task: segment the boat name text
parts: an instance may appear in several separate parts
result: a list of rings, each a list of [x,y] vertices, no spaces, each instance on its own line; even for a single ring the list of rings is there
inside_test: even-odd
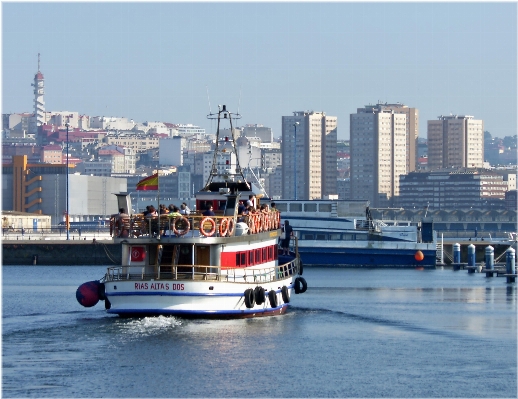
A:
[[[135,290],[184,290],[184,284],[172,284],[168,283],[156,282],[150,284],[146,282],[147,283],[135,283]]]

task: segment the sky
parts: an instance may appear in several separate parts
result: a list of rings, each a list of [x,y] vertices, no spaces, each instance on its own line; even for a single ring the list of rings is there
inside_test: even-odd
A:
[[[272,128],[275,138],[281,135],[282,116],[292,115],[294,111],[321,111],[338,118],[338,139],[349,139],[349,115],[368,104],[399,102],[419,110],[419,137],[426,138],[427,120],[436,120],[439,115],[471,115],[484,121],[484,129],[501,138],[517,134],[517,2],[511,2],[196,2],[4,2],[2,6],[2,113],[33,112],[33,94],[31,84],[38,69],[38,52],[41,58],[40,69],[45,79],[45,106],[47,111],[77,111],[80,115],[125,117],[137,122],[156,121],[199,125],[214,134],[216,125],[206,117],[224,103],[230,111],[243,115],[236,125],[259,124]]]

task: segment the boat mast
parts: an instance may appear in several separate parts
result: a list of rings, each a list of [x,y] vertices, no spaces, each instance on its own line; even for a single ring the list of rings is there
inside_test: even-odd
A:
[[[208,190],[208,186],[214,181],[227,182],[246,182],[248,189],[250,187],[245,178],[241,167],[239,163],[239,158],[237,152],[235,137],[235,133],[233,125],[233,119],[239,119],[242,117],[238,113],[234,114],[230,112],[226,109],[226,105],[219,105],[217,114],[210,113],[207,117],[209,119],[217,119],[217,124],[216,141],[211,171],[205,185],[204,190]],[[230,127],[230,136],[221,137],[220,131],[222,120],[228,120]]]

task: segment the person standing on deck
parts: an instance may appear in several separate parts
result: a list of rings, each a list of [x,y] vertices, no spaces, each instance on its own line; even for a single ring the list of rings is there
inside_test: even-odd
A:
[[[293,233],[293,229],[288,220],[287,219],[284,223],[283,230],[282,234],[281,235],[281,247],[283,251],[283,255],[289,255],[289,247],[291,238],[294,234]],[[284,237],[282,239],[282,235],[283,233]]]

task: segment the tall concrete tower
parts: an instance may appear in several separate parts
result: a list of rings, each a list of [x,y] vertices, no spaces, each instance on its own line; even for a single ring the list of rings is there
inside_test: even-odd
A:
[[[336,195],[337,191],[336,185],[337,175],[337,116],[327,116],[324,112],[304,111],[295,111],[292,116],[282,116],[282,161],[283,189],[282,195],[283,199],[294,199],[303,200],[322,199],[329,195]]]
[[[438,120],[428,121],[428,166],[430,170],[435,170],[443,168],[479,168],[483,167],[484,159],[484,128],[482,120],[475,120],[473,116],[465,115],[452,115],[448,116],[439,116]]]
[[[350,115],[351,178],[350,189],[351,194],[350,199],[357,200],[369,200],[372,207],[387,207],[392,206],[392,198],[399,195],[399,176],[406,174],[411,167],[415,167],[415,155],[408,157],[407,145],[413,144],[414,151],[416,133],[408,128],[413,122],[408,122],[409,115],[417,115],[417,111],[407,112],[411,110],[400,104],[379,104],[357,109],[357,113]]]
[[[34,87],[34,113],[33,122],[30,126],[30,133],[36,134],[39,126],[43,125],[45,121],[45,114],[44,91],[44,79],[43,75],[40,71],[40,55],[38,52],[38,71],[35,75],[34,79],[34,83],[30,85]]]

